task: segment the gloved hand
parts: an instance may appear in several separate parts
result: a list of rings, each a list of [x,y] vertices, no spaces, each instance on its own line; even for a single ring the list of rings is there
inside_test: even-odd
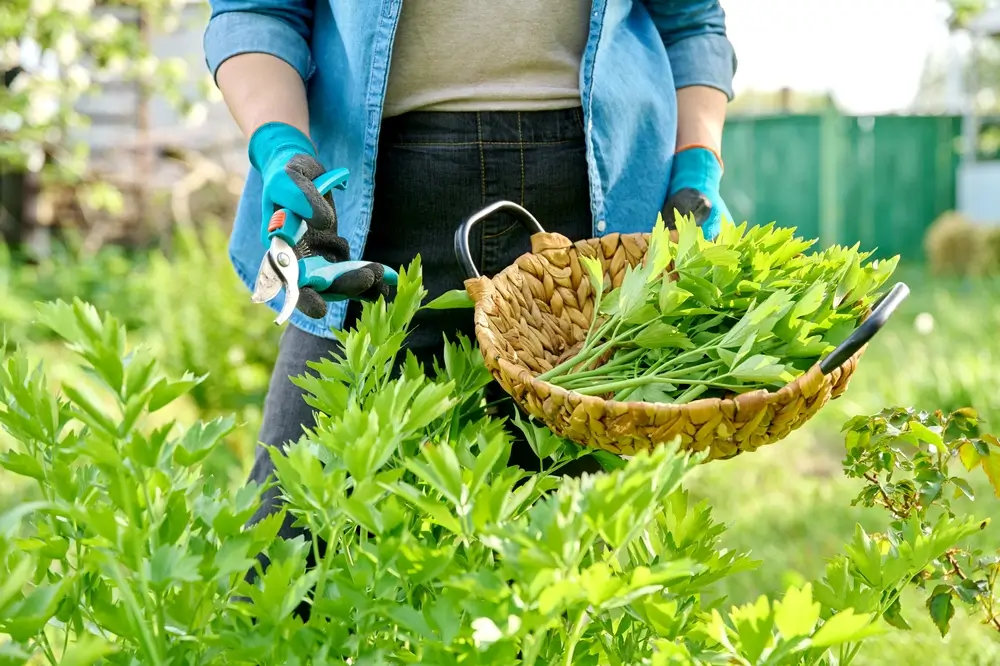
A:
[[[261,173],[263,181],[262,202],[262,225],[266,228],[274,212],[282,208],[286,208],[303,219],[308,228],[297,248],[303,256],[320,256],[332,263],[350,260],[350,249],[346,240],[338,235],[337,217],[332,194],[321,196],[312,181],[327,171],[318,161],[313,144],[301,131],[285,123],[271,122],[260,126],[251,137],[249,144],[249,157],[251,165]],[[328,307],[323,295],[375,300],[381,295],[388,297],[388,289],[383,279],[384,271],[381,264],[370,263],[363,267],[346,273],[335,280],[327,291],[320,293],[309,287],[301,288],[297,308],[311,318],[319,319],[325,316]]]
[[[721,160],[712,150],[699,146],[688,146],[680,149],[674,156],[672,170],[667,197],[662,210],[662,216],[668,229],[674,229],[674,209],[686,216],[693,213],[695,221],[702,229],[704,237],[712,241],[720,234],[722,216],[732,222],[733,218],[721,196],[719,188],[724,168]]]

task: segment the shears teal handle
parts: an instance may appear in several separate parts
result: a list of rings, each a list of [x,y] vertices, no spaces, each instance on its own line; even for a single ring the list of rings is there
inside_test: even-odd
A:
[[[365,266],[371,262],[359,261],[351,261],[332,263],[318,255],[299,259],[299,287],[311,287],[321,294],[325,300],[333,302],[346,299],[334,294],[324,293],[338,277],[346,273]],[[299,216],[287,209],[283,208],[275,212],[266,228],[262,229],[264,246],[269,246],[272,239],[278,236],[292,247],[297,245],[308,229],[308,225]],[[341,168],[327,172],[313,181],[319,193],[325,195],[334,189],[346,189],[349,173],[347,169]],[[390,267],[383,265],[384,282],[391,286],[397,286],[398,274]]]
[[[336,279],[349,272],[366,266],[372,262],[362,261],[350,261],[331,263],[320,257],[313,256],[299,260],[300,274],[299,287],[310,287],[319,292],[323,299],[333,303],[347,298],[327,291]],[[390,268],[383,265],[384,276],[383,281],[390,286],[396,286],[398,281],[398,274]]]

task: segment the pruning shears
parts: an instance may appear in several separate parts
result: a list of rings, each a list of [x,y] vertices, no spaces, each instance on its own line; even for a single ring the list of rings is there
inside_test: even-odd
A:
[[[254,303],[263,303],[271,300],[284,288],[285,301],[274,323],[281,325],[290,317],[298,302],[301,288],[310,287],[315,290],[328,302],[348,300],[347,296],[326,293],[335,280],[345,274],[368,265],[369,261],[347,261],[331,263],[321,256],[313,255],[307,245],[301,241],[308,230],[308,224],[289,209],[281,208],[273,214],[266,228],[262,228],[262,241],[268,249],[261,263],[252,297]],[[341,168],[327,172],[313,181],[320,194],[325,195],[334,189],[346,189],[349,171]],[[388,266],[383,266],[385,283],[393,287],[397,284],[398,274]]]

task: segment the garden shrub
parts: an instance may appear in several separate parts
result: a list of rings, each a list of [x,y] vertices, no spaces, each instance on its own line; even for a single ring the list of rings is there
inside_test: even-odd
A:
[[[1000,274],[1000,228],[975,223],[959,213],[950,210],[938,217],[925,233],[924,242],[924,250],[931,272],[938,276],[963,277],[973,277]]]

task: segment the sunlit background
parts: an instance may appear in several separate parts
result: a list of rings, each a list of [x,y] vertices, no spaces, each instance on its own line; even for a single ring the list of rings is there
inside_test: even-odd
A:
[[[739,64],[723,149],[727,167],[722,190],[734,215],[755,224],[776,221],[824,244],[844,243],[903,257],[899,276],[913,288],[908,302],[870,346],[846,395],[790,439],[761,451],[699,469],[692,491],[713,501],[733,547],[750,548],[764,563],[760,570],[737,576],[728,591],[736,603],[783,590],[790,581],[821,575],[827,558],[840,551],[858,521],[875,530],[882,518],[849,505],[859,487],[841,473],[843,420],[893,405],[949,410],[972,405],[1000,432],[1000,280],[1000,144],[995,123],[1000,72],[1000,13],[985,2],[908,0],[723,0]],[[205,2],[143,0],[126,9],[95,5],[87,0],[1,1],[0,26],[22,26],[0,36],[0,69],[7,85],[0,93],[0,323],[10,344],[28,349],[57,379],[74,376],[67,352],[32,325],[34,301],[80,297],[121,318],[136,343],[151,345],[170,371],[210,375],[174,416],[186,420],[235,412],[243,424],[212,464],[239,486],[249,464],[278,333],[266,308],[252,304],[226,262],[226,236],[247,166],[243,141],[205,73],[200,40],[207,16]],[[958,609],[951,636],[942,642],[915,593],[903,605],[914,631],[876,638],[858,663],[975,666],[1000,663],[1000,637]],[[0,508],[25,500],[26,492],[15,478],[0,472]],[[975,509],[980,515],[1000,515],[990,488],[982,481]],[[996,548],[1000,533],[994,525],[981,542]]]

